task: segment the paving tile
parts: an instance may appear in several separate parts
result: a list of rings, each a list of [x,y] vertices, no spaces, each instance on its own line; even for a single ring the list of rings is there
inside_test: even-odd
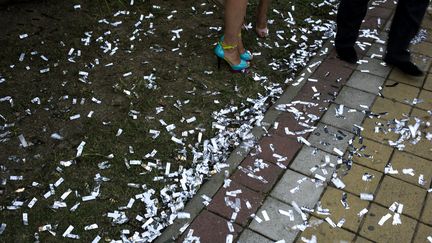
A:
[[[343,129],[347,131],[352,131],[353,126],[354,124],[361,125],[362,122],[365,116],[366,115],[362,112],[357,111],[353,112],[348,112],[349,108],[344,107],[343,110],[343,116],[336,117],[336,108],[338,109],[341,107],[338,105],[332,104],[324,115],[321,120],[321,122],[338,128]]]
[[[385,80],[385,77],[376,76],[376,75],[369,73],[361,72],[357,71],[353,73],[353,74],[350,78],[347,83],[348,86],[364,91],[377,95],[380,92],[379,87],[382,86]],[[383,72],[379,68],[381,65],[374,63],[371,64],[371,65],[367,67],[363,66],[364,64],[358,66],[358,68],[362,68],[359,70],[368,70],[371,72]],[[376,66],[375,70],[369,70],[372,66]],[[387,67],[383,67],[383,69],[388,69]],[[378,60],[376,59],[370,59],[373,60]]]
[[[211,202],[207,208],[210,211],[222,216],[227,219],[231,219],[234,209],[226,205],[225,200],[225,196],[234,203],[237,197],[238,198],[241,200],[241,208],[235,221],[237,223],[241,225],[246,225],[250,218],[250,215],[256,212],[258,208],[261,204],[264,199],[264,195],[253,191],[249,189],[244,186],[232,181],[228,188],[222,188],[216,193]],[[236,197],[227,196],[226,193],[228,191],[234,191],[236,190],[240,190],[243,192],[236,195],[238,196]],[[251,205],[251,209],[246,208],[246,201],[249,201]]]
[[[341,91],[336,100],[336,103],[340,104],[344,104],[345,106],[357,109],[361,108],[360,107],[359,105],[365,105],[369,107],[371,106],[375,98],[374,94],[369,93],[356,89],[346,86],[341,90]]]
[[[254,232],[248,229],[245,229],[241,235],[237,242],[240,243],[271,243],[275,241],[273,241]]]
[[[405,74],[398,69],[397,68],[393,68],[389,76],[389,79],[393,81],[403,83],[414,86],[418,87],[422,87],[425,78],[424,76],[418,77],[412,76]]]
[[[371,109],[372,112],[377,113],[388,112],[387,115],[381,117],[386,120],[397,119],[398,119],[402,118],[404,114],[409,114],[411,107],[408,105],[393,101],[392,100],[379,97],[378,96],[374,104]]]
[[[373,54],[374,56],[373,58],[380,60],[380,61],[383,60],[384,56],[385,56],[386,46],[382,44],[376,43],[374,43],[370,48],[367,53],[367,57],[372,57]],[[388,69],[390,69],[389,71],[392,69],[390,68]]]
[[[272,188],[283,171],[281,168],[275,165],[270,162],[266,162],[260,159],[253,158],[249,156],[239,165],[244,169],[237,169],[231,177],[232,180],[238,183],[246,186],[251,189],[261,192],[266,193]],[[261,180],[255,177],[261,177]],[[257,162],[260,165],[256,165]],[[266,164],[260,164],[264,162]]]
[[[432,91],[432,73],[431,73],[429,74],[428,74],[425,82],[423,88],[428,90]]]
[[[294,201],[300,206],[305,206],[311,208],[313,208],[319,199],[321,194],[324,189],[322,185],[318,185],[309,178],[303,175],[293,171],[287,170],[281,179],[274,188],[271,192],[271,196],[290,204]],[[299,188],[295,191],[296,186]],[[298,181],[301,181],[300,185]],[[291,190],[294,190],[292,193]]]
[[[367,213],[365,221],[359,233],[362,236],[371,240],[378,242],[410,242],[413,236],[416,224],[416,221],[408,217],[401,215],[402,224],[398,225],[392,225],[392,218],[387,220],[381,227],[378,223],[383,216],[392,211],[388,210],[389,209],[372,203],[372,205],[368,213]]]
[[[376,7],[369,9],[367,12],[367,16],[373,16],[382,18],[381,21],[384,22],[385,20],[390,18],[393,11],[394,10],[382,7]]]
[[[287,212],[291,210],[294,211],[293,207],[289,205],[279,201],[271,197],[268,197],[259,211],[256,215],[263,221],[259,223],[254,219],[249,226],[249,228],[273,240],[273,241],[284,240],[287,242],[293,242],[299,231],[290,229],[295,225],[302,224],[302,218],[295,214],[295,220],[291,222],[289,217],[284,215],[280,214],[278,210],[283,210]],[[265,210],[270,219],[269,221],[265,221],[262,212]]]
[[[425,76],[416,77],[402,73],[401,71],[396,68],[393,68],[392,72],[390,74],[389,79],[399,82],[411,85],[418,87],[422,87],[425,79]],[[412,61],[416,64],[417,64],[420,69],[424,70],[428,70],[430,66],[431,60],[431,58],[418,54],[412,54],[411,57]]]
[[[358,243],[373,243],[373,241],[371,241],[362,237],[358,236],[357,235],[357,239],[353,242]]]
[[[391,160],[392,166],[399,171],[399,174],[393,175],[395,177],[408,182],[421,186],[418,182],[419,175],[423,173],[426,183],[422,187],[429,189],[431,184],[432,176],[432,161],[426,160],[405,152],[396,150]],[[403,174],[402,171],[403,169],[407,169],[410,168],[414,169],[415,177],[407,174]]]
[[[314,235],[316,236],[317,242],[352,242],[355,236],[354,234],[341,228],[335,227],[337,228],[332,228],[327,222],[320,219],[314,218],[316,217],[311,217],[310,221],[311,223],[315,223],[322,222],[318,225],[313,227],[308,228],[303,232],[302,233],[300,237],[302,238],[303,237],[307,239],[311,239],[313,234]]]
[[[391,132],[383,133],[385,132],[380,131],[377,133],[375,133],[375,127],[381,127],[376,123],[386,124],[386,121],[385,121],[381,119],[370,118],[366,118],[362,125],[364,129],[361,133],[362,136],[366,138],[371,139],[377,142],[384,144],[388,144],[388,140],[392,140],[393,141],[397,140],[399,136],[395,133]]]
[[[383,175],[382,173],[376,171],[354,163],[352,166],[351,170],[347,171],[344,177],[343,172],[338,174],[342,174],[341,179],[344,183],[346,187],[342,190],[358,195],[361,193],[366,193],[375,194],[376,190]],[[374,177],[369,181],[365,181],[361,179],[366,173]]]
[[[265,160],[276,164],[278,159],[272,155],[277,154],[287,158],[285,159],[287,160],[280,162],[287,166],[301,148],[302,144],[293,139],[284,136],[274,135],[266,136],[261,138],[259,142],[259,147],[260,151],[255,151],[250,154],[252,155]]]
[[[349,193],[347,193],[347,201],[350,207],[347,209],[344,208],[341,202],[341,199],[344,192],[341,190],[336,189],[332,187],[328,187],[320,200],[323,208],[330,210],[331,215],[325,215],[314,213],[314,216],[320,218],[324,219],[329,216],[336,224],[340,219],[345,218],[346,221],[342,227],[356,233],[358,229],[362,220],[357,214],[363,209],[368,207],[369,203],[368,201],[364,201],[359,199],[359,197]]]
[[[422,138],[417,144],[405,143],[405,151],[409,152],[423,158],[429,159],[432,158],[432,150],[431,141],[427,140],[428,139]],[[432,127],[430,127],[426,129],[422,132],[432,132]],[[428,121],[432,123],[432,119],[429,117]]]
[[[330,179],[334,170],[330,167],[326,167],[327,174],[324,174],[321,169],[317,169],[311,173],[311,168],[317,167],[326,162],[324,157],[329,156],[331,163],[336,164],[337,162],[337,157],[321,150],[316,149],[306,146],[304,146],[294,160],[290,166],[290,168],[297,171],[309,176],[314,177],[315,174],[326,177],[328,179]]]
[[[411,46],[410,50],[413,52],[422,54],[427,56],[432,57],[432,43],[426,42],[425,43],[424,41],[417,44]]]
[[[338,79],[340,79],[341,84],[342,83],[346,83],[347,80],[353,71],[351,68],[345,67],[341,65],[338,61],[331,61],[327,59],[326,59],[315,72],[311,77],[320,80],[325,80],[334,81]]]
[[[409,85],[401,83],[399,83],[395,86],[391,87],[385,86],[382,93],[385,98],[397,101],[402,103],[406,103],[405,100],[411,100],[411,101],[418,96],[420,90],[416,87]],[[391,85],[396,83],[392,80],[388,80],[385,85]]]
[[[387,207],[391,206],[394,202],[398,202],[404,204],[403,214],[418,218],[426,195],[426,190],[403,181],[386,175],[383,180],[377,194],[376,193],[375,201]]]
[[[363,147],[363,149],[360,153],[363,155],[369,155],[374,157],[370,158],[364,156],[354,156],[353,161],[367,167],[383,172],[386,165],[390,159],[393,149],[389,146],[364,138],[361,145],[359,142],[359,139],[355,139],[353,143],[354,147],[358,149]]]
[[[405,146],[405,151],[409,152],[416,155],[417,156],[430,160],[432,160],[432,150],[431,141],[428,140],[423,138],[417,144],[405,143],[406,147]],[[432,122],[432,119],[430,115],[428,115],[426,111],[414,108],[411,114],[412,117],[417,117],[424,121]],[[432,127],[427,127],[429,128],[423,128],[422,132],[425,133],[427,132],[432,133]]]
[[[353,134],[345,131],[341,131],[340,129],[320,123],[319,123],[316,130],[313,133],[308,139],[312,147],[315,147],[327,152],[337,155],[334,151],[334,147],[344,152],[348,145],[348,141],[353,138]],[[340,131],[341,132],[345,135],[341,135]]]
[[[191,225],[187,228],[182,236],[178,242],[183,242],[184,238],[188,233],[191,228],[193,231],[193,236],[200,237],[200,241],[204,243],[205,242],[225,242],[228,234],[233,234],[234,238],[241,232],[242,228],[236,224],[233,224],[234,228],[234,232],[230,233],[227,224],[227,220],[221,217],[206,210],[203,210],[194,220]]]
[[[423,211],[421,216],[420,221],[427,224],[432,225],[432,198],[431,194],[428,194],[427,197]]]
[[[413,243],[419,243],[428,242],[427,238],[430,236],[432,236],[432,227],[428,226],[424,224],[419,223],[417,231],[414,237]]]
[[[296,135],[287,135],[285,131],[286,128],[290,131],[294,132],[299,131],[303,131],[305,128],[303,126],[299,125],[299,121],[295,119],[293,114],[287,112],[283,112],[276,120],[275,123],[277,123],[277,127],[272,126],[269,132],[272,135],[276,135],[283,136],[283,137],[296,139]]]
[[[391,68],[387,66],[383,60],[376,57],[372,58],[368,57],[364,57],[366,58],[361,59],[367,61],[366,63],[362,63],[357,66],[357,70],[359,71],[363,70],[363,71],[367,70],[369,72],[367,73],[362,72],[365,74],[374,75],[379,77],[386,78],[389,74],[391,70]],[[373,93],[377,93],[377,91],[375,87],[373,87],[373,89],[364,90]],[[360,88],[353,85],[350,85],[350,82],[346,83],[352,87],[353,87],[361,89]],[[379,82],[381,82],[380,79]]]
[[[417,108],[428,110],[432,110],[432,93],[431,91],[423,90],[420,92],[419,99],[421,99],[424,101],[421,103],[416,105]]]

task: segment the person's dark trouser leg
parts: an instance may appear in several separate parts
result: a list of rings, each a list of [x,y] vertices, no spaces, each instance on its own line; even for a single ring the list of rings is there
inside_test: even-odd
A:
[[[336,36],[335,43],[336,48],[349,48],[353,47],[358,37],[360,27],[363,20],[366,14],[369,0],[341,0],[338,10],[337,17],[337,32]],[[410,0],[415,1],[417,0]]]
[[[411,40],[415,36],[419,29],[429,3],[429,0],[399,0],[390,30],[389,35],[386,58],[395,61],[402,62],[406,62],[410,61],[410,55],[408,49]]]

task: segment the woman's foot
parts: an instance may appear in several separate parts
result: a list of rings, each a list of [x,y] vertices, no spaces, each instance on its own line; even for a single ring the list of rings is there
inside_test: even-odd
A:
[[[269,31],[267,27],[261,28],[257,27],[256,26],[255,31],[258,37],[263,38],[267,37],[269,35]]]

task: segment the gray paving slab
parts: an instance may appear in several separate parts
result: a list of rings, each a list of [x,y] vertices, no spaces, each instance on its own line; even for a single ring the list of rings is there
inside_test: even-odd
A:
[[[362,112],[358,111],[349,112],[349,108],[344,107],[343,110],[343,114],[339,116],[336,116],[336,108],[341,109],[339,105],[332,104],[326,112],[323,117],[321,121],[323,123],[334,126],[335,127],[343,129],[347,131],[352,131],[353,125],[355,124],[360,126],[362,122],[365,116],[366,115]]]
[[[260,224],[255,220],[253,220],[249,227],[251,229],[273,240],[274,241],[285,240],[285,242],[293,242],[299,230],[292,230],[291,228],[296,225],[300,224],[303,222],[299,214],[294,211],[293,207],[289,205],[279,201],[271,197],[268,197],[256,215],[263,220]],[[289,217],[279,213],[279,210],[284,210],[282,211],[288,212],[292,209],[294,216],[294,221],[290,221]],[[269,221],[265,221],[262,212],[265,211],[268,215],[270,219]]]
[[[322,192],[325,187],[321,185],[318,185],[308,177],[291,170],[287,170],[281,179],[272,191],[271,196],[290,204],[294,201],[300,206],[304,206],[306,207],[313,208],[319,199]]]
[[[351,87],[345,86],[341,91],[335,101],[335,102],[339,104],[343,104],[348,107],[350,107],[356,109],[360,109],[360,105],[365,105],[369,107],[371,106],[375,99],[376,95],[357,89]]]
[[[380,91],[379,87],[383,85],[385,81],[385,77],[376,76],[376,75],[369,73],[357,71],[355,71],[348,81],[346,85],[363,91],[364,91],[377,95]],[[381,65],[379,64],[374,64],[374,66]],[[388,72],[390,72],[390,69],[388,69]],[[361,70],[365,70],[367,69],[363,69]]]
[[[371,57],[373,54],[374,56],[374,58],[380,59],[382,60],[384,58],[386,49],[386,46],[382,44],[374,43],[370,48],[366,54],[366,56]]]
[[[245,229],[239,238],[237,242],[238,243],[272,243],[275,242],[267,238],[248,229]]]
[[[312,177],[316,174],[323,176],[328,180],[330,179],[335,169],[328,166],[324,167],[327,173],[326,175],[321,168],[319,168],[311,172],[311,168],[315,168],[320,165],[324,164],[327,155],[331,163],[336,164],[337,160],[337,157],[321,150],[305,146],[300,150],[300,151],[290,166],[291,169],[295,170],[304,174]]]
[[[338,155],[333,149],[336,148],[343,152],[345,151],[348,146],[348,141],[353,138],[353,134],[331,126],[323,124],[324,123],[319,123],[316,130],[313,133],[308,139],[312,147],[316,147],[331,154]]]
[[[385,78],[387,77],[391,70],[392,69],[388,66],[384,64],[383,60],[378,58],[379,57],[374,58],[366,57],[362,59],[368,62],[363,62],[357,66],[357,70],[363,70],[363,71],[367,70],[368,72],[363,74],[370,74]],[[371,92],[374,93],[376,92]]]

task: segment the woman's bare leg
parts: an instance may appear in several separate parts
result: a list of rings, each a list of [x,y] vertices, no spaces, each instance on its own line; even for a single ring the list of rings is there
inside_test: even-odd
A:
[[[224,43],[228,45],[237,45],[238,47],[234,49],[225,50],[225,56],[231,63],[236,64],[240,63],[240,58],[239,53],[242,53],[244,50],[243,45],[239,36],[239,33],[241,33],[241,29],[246,13],[247,4],[248,0],[225,0],[225,13],[224,22],[225,26],[224,33]]]
[[[268,34],[267,23],[267,16],[271,0],[260,0],[259,3],[257,10],[256,17],[256,31],[258,36],[260,37],[264,37]]]

